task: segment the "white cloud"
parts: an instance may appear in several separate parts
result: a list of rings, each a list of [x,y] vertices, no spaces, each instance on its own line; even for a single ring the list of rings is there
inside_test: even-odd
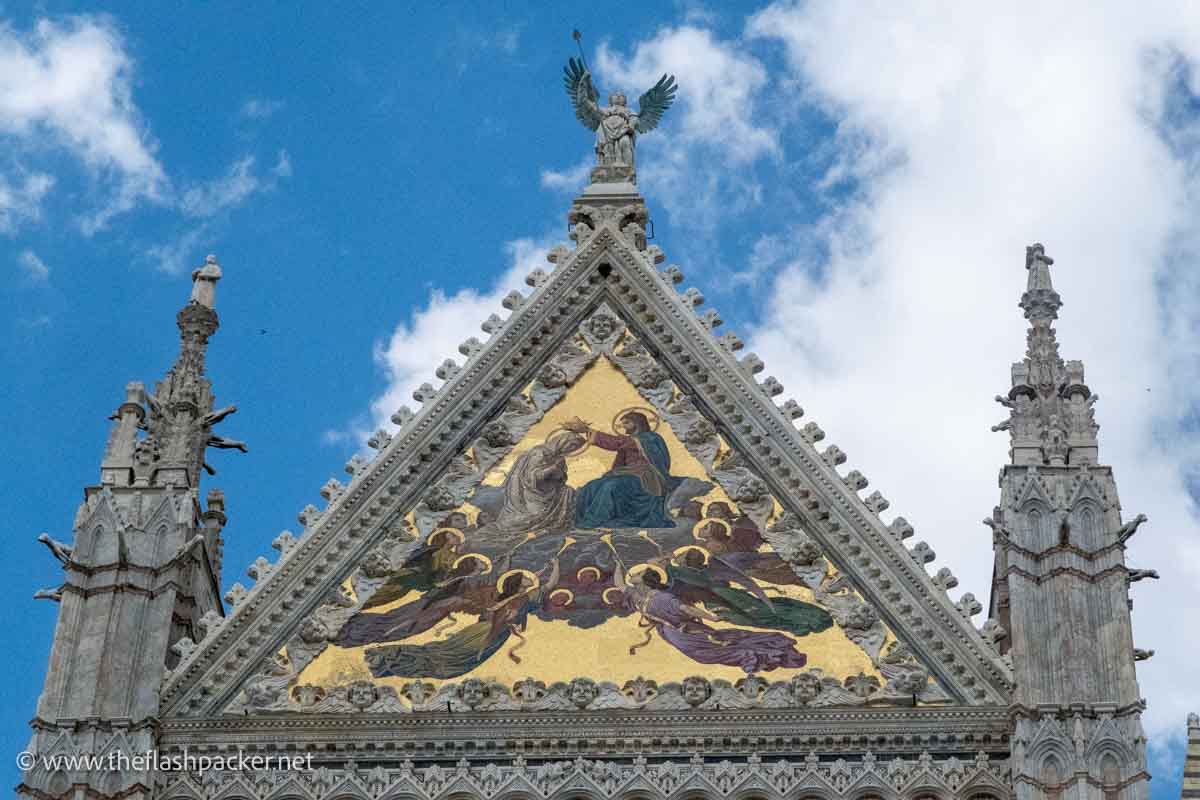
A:
[[[17,260],[19,266],[25,274],[29,282],[36,285],[45,285],[49,282],[50,270],[47,264],[30,249],[25,249],[18,255]]]
[[[20,222],[37,220],[41,213],[41,201],[53,186],[55,180],[45,173],[34,173],[22,176],[21,180],[14,185],[0,175],[0,232],[8,234],[16,233]]]
[[[556,192],[574,194],[580,192],[588,183],[591,171],[595,165],[595,160],[592,156],[588,156],[578,164],[563,171],[557,171],[549,169],[543,169],[540,176],[540,182],[542,187]]]
[[[170,274],[179,274],[194,266],[193,262],[201,256],[199,249],[216,234],[219,228],[217,217],[244,204],[253,195],[275,190],[280,180],[292,176],[292,165],[287,150],[278,151],[276,163],[262,176],[255,171],[256,159],[251,155],[244,156],[233,162],[223,177],[194,185],[185,191],[178,201],[178,208],[185,216],[202,221],[168,240],[146,248],[144,255],[161,271]]]
[[[245,101],[240,111],[241,115],[249,119],[258,120],[267,119],[274,115],[284,107],[284,102],[279,100],[259,98],[250,98]]]
[[[596,56],[597,88],[604,103],[610,91],[623,90],[631,107],[637,108],[640,95],[656,83],[663,74],[675,74],[679,87],[675,104],[666,114],[658,130],[638,139],[638,184],[678,222],[688,224],[698,234],[692,251],[681,254],[696,263],[709,259],[714,248],[699,239],[714,237],[719,223],[729,215],[759,203],[762,189],[749,166],[759,159],[780,155],[776,117],[780,116],[762,94],[768,82],[767,68],[738,40],[719,40],[708,30],[692,25],[662,28],[650,39],[637,43],[628,57],[601,43]]]
[[[144,255],[161,272],[174,275],[181,274],[199,263],[196,259],[201,248],[209,238],[211,230],[209,225],[206,223],[187,230],[168,241],[147,247]]]
[[[1169,115],[1181,70],[1195,92],[1200,51],[1200,16],[1186,4],[1145,4],[1098,14],[1089,6],[1004,5],[918,10],[878,2],[871,7],[824,4],[774,5],[750,20],[748,34],[783,44],[799,101],[820,107],[837,124],[835,169],[822,188],[836,207],[815,231],[798,233],[807,254],[780,270],[752,344],[779,378],[861,468],[928,541],[975,595],[986,598],[991,576],[990,535],[978,522],[998,501],[995,472],[1006,459],[1007,435],[987,432],[1005,413],[988,399],[1008,389],[1007,365],[1024,354],[1024,322],[1015,304],[1024,287],[1023,246],[1041,238],[1055,259],[1054,278],[1065,303],[1058,326],[1063,357],[1084,359],[1097,404],[1102,462],[1114,465],[1126,517],[1144,510],[1153,520],[1128,551],[1132,565],[1159,568],[1163,582],[1133,588],[1136,645],[1158,650],[1154,660],[1138,665],[1150,732],[1161,736],[1180,729],[1182,709],[1200,707],[1200,689],[1183,678],[1200,658],[1200,641],[1178,635],[1178,621],[1200,616],[1200,524],[1183,475],[1196,469],[1196,398],[1200,297],[1193,272],[1200,192],[1196,147],[1162,135],[1180,122]],[[1055,30],[1052,41],[1031,43],[1032,30]]]
[[[197,217],[210,217],[222,211],[239,205],[248,197],[263,187],[262,180],[253,173],[255,157],[247,155],[234,162],[225,176],[193,187],[187,190],[180,199],[181,210],[188,216]]]
[[[511,56],[516,54],[519,48],[521,35],[524,25],[515,25],[505,29],[498,30],[495,35],[495,44],[497,48],[507,55]]]
[[[461,363],[463,359],[458,353],[458,346],[473,335],[482,341],[488,336],[476,327],[492,314],[506,314],[501,307],[502,299],[513,290],[529,291],[523,280],[535,268],[547,268],[546,255],[550,246],[549,242],[526,238],[506,242],[505,250],[510,265],[487,292],[480,292],[470,288],[460,290],[451,295],[435,287],[425,308],[414,311],[408,320],[399,323],[387,341],[376,343],[374,359],[387,380],[386,388],[371,404],[369,419],[346,430],[326,431],[321,438],[325,444],[334,444],[350,440],[362,443],[376,428],[395,429],[389,417],[403,404],[415,409],[418,405],[412,398],[413,391],[426,381],[436,385],[435,370],[446,358],[454,358]]]
[[[637,44],[631,58],[623,58],[603,43],[597,53],[597,69],[603,80],[611,84],[596,87],[603,93],[615,90],[624,91],[631,106],[636,107],[636,99],[667,73],[678,75],[677,107],[667,113],[680,116],[672,144],[712,144],[720,147],[727,158],[736,161],[747,161],[777,150],[776,132],[755,124],[756,94],[767,82],[767,71],[757,58],[738,49],[737,42],[717,41],[710,31],[692,26],[662,29],[651,39]]]
[[[22,147],[43,146],[48,141],[68,152],[96,176],[114,184],[104,207],[89,214],[80,224],[88,235],[106,226],[109,220],[144,198],[160,200],[168,182],[131,94],[133,63],[118,32],[105,18],[74,17],[62,23],[41,19],[29,34],[21,34],[0,23],[0,132]]]

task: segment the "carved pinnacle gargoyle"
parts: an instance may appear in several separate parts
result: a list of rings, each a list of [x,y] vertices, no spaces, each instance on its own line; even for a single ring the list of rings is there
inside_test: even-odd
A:
[[[73,550],[72,546],[61,543],[51,537],[45,532],[38,534],[37,540],[47,546],[56,559],[65,564],[69,563]]]
[[[61,602],[62,598],[62,592],[63,586],[52,589],[45,588],[35,591],[33,595],[33,599],[38,600],[50,600],[56,602]]]
[[[1010,530],[1004,525],[996,521],[991,517],[987,517],[982,520],[982,523],[992,529],[994,534],[1006,540],[1010,538]]]
[[[244,453],[248,452],[247,446],[244,442],[215,435],[211,435],[207,441],[206,446],[221,449],[235,449]]]
[[[1152,649],[1146,649],[1134,648],[1133,655],[1135,661],[1144,661],[1153,657],[1156,651]]]
[[[237,406],[232,404],[221,409],[209,413],[204,416],[201,421],[203,425],[210,426],[215,425],[237,411]]]
[[[1159,573],[1153,569],[1128,569],[1127,579],[1130,583],[1139,581],[1147,578],[1156,580],[1160,579]]]
[[[172,560],[178,559],[186,554],[190,551],[198,544],[202,544],[204,541],[204,534],[197,534],[192,537],[179,548],[175,554]]]
[[[1138,514],[1135,518],[1118,529],[1116,533],[1116,538],[1119,543],[1124,543],[1135,534],[1140,526],[1149,520],[1145,514]]]

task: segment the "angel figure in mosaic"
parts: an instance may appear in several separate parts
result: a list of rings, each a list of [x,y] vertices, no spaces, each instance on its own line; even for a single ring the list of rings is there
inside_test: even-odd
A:
[[[783,633],[754,631],[737,628],[715,628],[708,623],[720,621],[719,616],[703,607],[689,603],[669,591],[669,575],[664,567],[649,563],[637,564],[626,573],[619,561],[614,574],[614,585],[605,590],[604,599],[613,606],[623,606],[639,614],[639,626],[646,629],[646,638],[629,648],[631,655],[650,642],[655,632],[665,641],[696,662],[738,667],[748,674],[782,668],[802,668],[807,662],[806,655],[798,651],[794,640]]]
[[[449,679],[465,675],[484,663],[514,638],[518,640],[507,652],[508,658],[519,665],[521,658],[516,654],[525,644],[524,633],[529,615],[545,602],[556,586],[559,576],[559,560],[556,556],[539,574],[522,568],[506,571],[495,583],[487,605],[474,610],[479,614],[477,621],[449,635],[444,639],[421,644],[394,644],[368,649],[365,654],[367,664],[375,678],[392,676]]]
[[[343,647],[350,647],[403,640],[438,628],[449,629],[456,621],[456,615],[476,613],[493,600],[495,593],[494,567],[491,559],[479,552],[459,555],[446,572],[434,581],[428,590],[416,600],[384,611],[371,612],[361,611],[348,619],[334,639],[334,643]],[[417,581],[402,570],[400,576],[414,585]],[[374,595],[363,607],[377,607]]]
[[[363,609],[375,608],[404,598],[411,592],[422,592],[430,589],[455,566],[460,565],[461,548],[465,539],[463,531],[464,524],[455,519],[447,522],[460,522],[455,526],[445,525],[434,530],[405,560],[403,565],[389,576],[384,584],[377,589],[363,605]],[[451,516],[462,517],[465,521],[465,515],[457,514]]]
[[[726,556],[713,555],[696,544],[677,548],[670,560],[663,565],[667,573],[669,591],[685,603],[694,604],[703,603],[718,620],[734,625],[775,630],[798,636],[803,636],[833,627],[834,620],[827,611],[814,604],[786,596],[769,597],[755,581]]]

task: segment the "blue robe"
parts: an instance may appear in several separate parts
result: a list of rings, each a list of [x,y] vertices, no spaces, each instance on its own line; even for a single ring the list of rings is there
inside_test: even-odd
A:
[[[670,475],[670,455],[664,439],[655,432],[646,431],[633,435],[649,463],[630,467],[614,467],[609,473],[586,484],[576,494],[575,526],[582,529],[609,528],[674,528],[677,522],[667,513],[666,500],[684,479]]]

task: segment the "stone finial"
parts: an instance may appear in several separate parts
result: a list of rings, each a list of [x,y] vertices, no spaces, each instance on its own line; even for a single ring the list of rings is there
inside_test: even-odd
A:
[[[1024,309],[1026,318],[1031,320],[1048,321],[1057,318],[1057,311],[1062,305],[1061,298],[1053,288],[1049,266],[1055,262],[1045,254],[1045,249],[1042,244],[1036,243],[1026,247],[1027,288],[1020,301],[1020,307]]]
[[[215,255],[210,254],[206,258],[203,266],[192,271],[193,286],[189,302],[196,303],[211,309],[215,309],[215,286],[222,276],[222,271]]]
[[[1200,714],[1194,712],[1187,714],[1187,724],[1189,729],[1195,729],[1200,728]]]

